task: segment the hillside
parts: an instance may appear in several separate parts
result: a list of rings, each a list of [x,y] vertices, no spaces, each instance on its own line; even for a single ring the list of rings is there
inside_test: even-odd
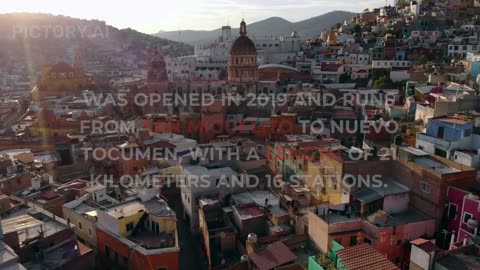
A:
[[[263,36],[290,35],[293,31],[297,31],[302,38],[309,38],[317,35],[324,30],[336,24],[349,19],[355,15],[354,13],[343,11],[333,11],[319,16],[294,23],[279,17],[272,17],[258,22],[252,23],[247,22],[249,35],[258,37]],[[216,39],[221,33],[221,29],[219,28],[214,30],[208,31],[185,30],[177,31],[159,31],[155,36],[172,40],[179,41],[191,44],[196,44],[210,42]],[[238,28],[232,28],[232,32],[235,36],[238,32]]]
[[[36,70],[43,64],[52,62],[64,57],[72,57],[73,52],[79,49],[84,53],[96,57],[100,56],[108,62],[119,62],[127,60],[132,63],[150,58],[155,49],[166,55],[179,56],[193,53],[193,47],[186,44],[168,40],[141,33],[131,29],[118,29],[108,25],[104,21],[79,19],[63,16],[56,16],[48,14],[34,13],[12,13],[10,14],[0,14],[0,60],[23,59]]]

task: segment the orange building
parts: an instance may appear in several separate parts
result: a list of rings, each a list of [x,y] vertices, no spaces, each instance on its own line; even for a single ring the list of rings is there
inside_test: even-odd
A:
[[[36,121],[31,125],[26,128],[27,133],[31,136],[41,136],[44,138],[72,133],[79,132],[81,127],[81,122],[77,120],[73,121],[64,117],[57,117],[51,110],[43,109],[35,115]]]

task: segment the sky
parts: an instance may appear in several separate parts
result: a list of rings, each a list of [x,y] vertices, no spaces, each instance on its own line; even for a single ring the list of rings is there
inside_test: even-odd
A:
[[[108,24],[120,28],[125,28],[129,27],[145,33],[155,33],[161,30],[170,31],[190,29],[195,30],[212,30],[228,24],[236,27],[243,17],[248,24],[274,16],[281,17],[293,22],[299,21],[334,10],[343,10],[355,12],[360,12],[366,8],[371,8],[385,5],[385,0],[0,0],[0,13],[21,12],[33,12],[48,13],[86,19],[95,19],[104,21]]]

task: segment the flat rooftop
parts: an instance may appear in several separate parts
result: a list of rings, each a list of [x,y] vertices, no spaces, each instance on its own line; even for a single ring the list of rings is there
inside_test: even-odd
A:
[[[397,214],[387,214],[386,221],[382,221],[382,218],[375,218],[380,217],[384,214],[379,211],[371,215],[367,219],[367,221],[374,225],[378,227],[391,227],[405,224],[419,222],[433,219],[427,217],[423,214],[416,210],[410,209],[406,212]]]
[[[145,211],[145,207],[140,202],[136,201],[133,201],[121,204],[120,204],[110,208],[106,211],[109,215],[118,219],[122,217],[131,216],[139,212],[141,212]]]
[[[232,175],[237,173],[231,168],[229,167],[214,168],[210,169],[203,166],[195,165],[193,166],[184,166],[183,169],[186,172],[191,175],[202,176],[202,175],[209,176],[213,176]]]
[[[23,208],[14,212],[4,219],[1,222],[3,228],[4,234],[16,232],[18,236],[19,243],[22,244],[26,240],[38,236],[41,227],[44,237],[47,237],[64,230],[68,228],[68,226],[64,220],[58,217],[53,218],[52,214],[43,212],[43,210],[35,208],[28,208]]]
[[[270,214],[277,216],[282,216],[288,214],[287,211],[280,207],[280,199],[273,193],[269,191],[263,190],[256,190],[252,191],[244,192],[232,195],[232,198],[236,205],[247,205],[253,203],[259,206],[264,206],[267,199],[270,206]]]
[[[414,160],[415,164],[439,174],[448,174],[453,173],[460,172],[460,170],[451,167],[432,159],[428,157],[419,157]]]
[[[385,196],[397,194],[405,193],[410,191],[410,189],[396,181],[396,178],[387,176],[383,176],[381,179],[383,185],[378,187],[367,187],[363,188],[355,193],[355,198],[360,201],[366,203],[370,203],[381,198]]]
[[[256,205],[252,203],[253,204],[238,206],[231,206],[234,210],[238,215],[238,216],[241,220],[245,220],[257,217],[264,216],[265,214],[263,210],[262,210]]]
[[[118,219],[122,217],[130,216],[140,212],[146,212],[152,215],[157,216],[175,216],[175,212],[168,206],[168,203],[161,199],[153,198],[147,201],[137,201],[137,200],[125,202],[111,207],[106,210],[106,213]]]
[[[334,224],[338,223],[349,222],[359,220],[361,218],[354,215],[346,216],[348,215],[342,215],[338,213],[329,213],[331,214],[321,215],[317,215],[320,217],[328,224]]]
[[[18,257],[16,253],[14,252],[12,248],[2,241],[0,241],[0,269],[5,270],[21,270],[26,269],[19,263],[18,262]]]
[[[171,234],[169,234],[162,232],[158,234],[150,231],[138,231],[129,236],[128,239],[138,243],[142,246],[147,249],[154,249],[170,247],[174,247],[176,243],[175,236]]]

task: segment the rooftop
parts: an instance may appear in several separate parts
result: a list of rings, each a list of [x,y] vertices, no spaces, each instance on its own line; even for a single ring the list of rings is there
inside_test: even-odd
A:
[[[379,187],[366,187],[356,192],[354,196],[358,200],[364,203],[370,203],[381,198],[385,196],[404,193],[411,191],[409,188],[399,183],[392,177],[384,176],[381,180],[383,185]]]
[[[24,208],[19,208],[12,212],[1,221],[4,234],[15,233],[18,235],[18,243],[21,245],[28,245],[28,240],[39,236],[39,232],[43,233],[43,237],[48,237],[66,229],[69,228],[66,221],[42,209],[36,208],[30,208],[22,207]]]
[[[480,260],[479,256],[470,255],[464,254],[450,254],[438,260],[436,263],[442,266],[446,269],[454,269],[471,270],[475,270],[480,269]]]
[[[118,219],[128,216],[130,216],[135,214],[139,212],[143,212],[145,211],[145,207],[144,206],[141,202],[137,201],[131,201],[129,202],[120,204],[110,208],[106,211],[109,215]]]
[[[3,270],[24,270],[25,268],[19,263],[18,262],[18,257],[16,253],[6,244],[4,242],[0,241],[0,268]]]
[[[434,171],[435,173],[442,174],[448,174],[453,173],[460,172],[460,170],[451,167],[432,159],[428,157],[419,157],[414,160],[415,164],[420,166],[426,169]]]
[[[213,168],[210,169],[203,166],[197,165],[194,165],[190,166],[184,166],[183,169],[185,172],[191,175],[198,175],[196,176],[203,175],[214,176],[231,175],[236,174],[234,170],[233,169],[229,167]]]
[[[410,209],[406,212],[395,214],[388,214],[382,210],[380,210],[373,214],[367,217],[368,222],[378,227],[391,227],[405,224],[418,222],[425,221],[430,219],[421,213],[415,210]]]
[[[270,270],[286,264],[293,261],[297,258],[295,254],[282,242],[277,242],[270,245],[260,250],[254,252],[249,255],[250,258],[257,268],[259,270]]]
[[[360,244],[344,248],[336,252],[340,258],[342,265],[351,270],[367,269],[370,270],[395,270],[400,269],[383,255],[370,245],[366,243]]]

